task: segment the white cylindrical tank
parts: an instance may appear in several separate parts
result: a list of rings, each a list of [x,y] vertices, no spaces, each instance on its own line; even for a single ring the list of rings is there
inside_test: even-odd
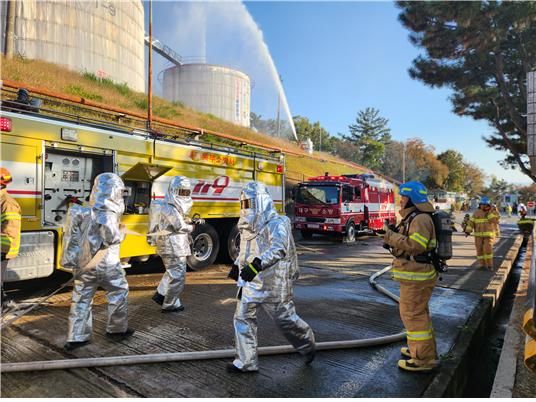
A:
[[[174,66],[163,71],[163,97],[171,101],[179,101],[192,108],[199,111],[212,114],[220,118],[248,128],[250,124],[250,79],[245,73],[223,66],[204,64],[185,64],[181,66]]]
[[[63,65],[72,70],[92,73],[102,78],[107,78],[119,83],[125,83],[131,88],[138,91],[144,91],[144,12],[141,0],[105,1],[98,0],[88,1],[56,0],[16,0],[14,8],[14,55],[30,59],[39,59]],[[6,18],[7,2],[1,5],[2,37],[6,38]]]

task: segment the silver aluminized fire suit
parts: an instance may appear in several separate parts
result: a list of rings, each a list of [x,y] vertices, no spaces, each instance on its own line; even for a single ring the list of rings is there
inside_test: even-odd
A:
[[[186,257],[191,255],[189,235],[195,227],[187,222],[187,217],[192,207],[193,203],[190,193],[191,187],[190,180],[183,176],[176,176],[171,180],[166,194],[164,203],[160,207],[158,222],[156,230],[171,232],[170,234],[158,236],[156,240],[157,252],[161,257],[165,266],[166,270],[157,289],[158,294],[164,296],[162,310],[179,310],[182,305],[179,297],[184,288],[186,268]]]
[[[83,232],[88,235],[81,240],[80,248],[82,253],[86,250],[102,250],[102,258],[93,268],[78,267],[74,273],[76,277],[72,295],[72,300],[69,317],[68,342],[83,342],[90,339],[92,331],[92,305],[94,294],[99,286],[105,289],[108,302],[108,320],[106,330],[110,334],[123,333],[127,330],[128,318],[128,285],[124,271],[120,264],[119,250],[121,241],[126,237],[120,229],[120,219],[124,209],[123,191],[124,185],[120,177],[113,173],[104,173],[96,176],[90,198],[90,216],[87,229]],[[84,243],[91,244],[87,247]]]
[[[260,305],[270,315],[289,342],[303,355],[314,355],[315,349],[314,335],[311,327],[296,314],[293,298],[293,283],[299,276],[296,250],[292,234],[290,220],[285,216],[279,216],[274,208],[272,200],[264,184],[250,181],[243,189],[240,196],[241,204],[250,203],[249,208],[241,208],[238,226],[241,238],[239,255],[235,263],[242,271],[246,265],[257,257],[261,260],[262,270],[249,283],[239,278],[237,285],[240,289],[234,319],[236,354],[233,365],[242,371],[258,371],[257,340],[257,310]]]

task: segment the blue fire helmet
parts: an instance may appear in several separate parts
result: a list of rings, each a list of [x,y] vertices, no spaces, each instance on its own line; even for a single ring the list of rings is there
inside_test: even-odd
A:
[[[399,195],[409,197],[414,204],[418,204],[427,202],[428,200],[426,187],[420,182],[408,182],[403,184],[399,188]]]
[[[484,196],[483,195],[480,199],[479,205],[491,205],[491,203],[488,197]]]

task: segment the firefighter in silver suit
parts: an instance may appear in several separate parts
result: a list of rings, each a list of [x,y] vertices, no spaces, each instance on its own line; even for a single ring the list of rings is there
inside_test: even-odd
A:
[[[162,306],[162,312],[184,311],[179,297],[184,288],[187,264],[185,258],[191,254],[189,237],[194,228],[188,216],[193,204],[191,196],[191,185],[189,179],[183,176],[174,176],[170,183],[163,204],[160,208],[156,230],[162,232],[167,232],[168,234],[158,236],[156,242],[157,252],[163,260],[166,270],[152,299]],[[204,223],[201,219],[195,223]]]
[[[270,315],[289,342],[304,356],[307,364],[313,360],[315,355],[315,342],[313,332],[309,325],[296,314],[293,298],[293,283],[299,276],[296,251],[291,229],[290,220],[285,216],[278,216],[265,184],[256,182],[250,182],[244,186],[240,197],[241,207],[238,225],[241,237],[240,251],[234,267],[239,274],[235,278],[239,287],[236,310],[234,316],[235,342],[235,360],[226,367],[229,372],[251,372],[258,371],[257,341],[257,310],[260,306]]]
[[[108,319],[106,329],[106,335],[113,339],[123,339],[133,334],[133,330],[128,327],[128,295],[129,291],[124,269],[120,266],[119,247],[125,236],[120,220],[124,209],[124,202],[123,197],[124,185],[120,177],[113,173],[102,173],[96,177],[90,197],[90,216],[84,238],[80,241],[90,245],[90,249],[99,250],[94,256],[93,261],[94,266],[79,267],[74,273],[75,280],[69,317],[67,342],[64,347],[68,350],[72,350],[89,342],[92,331],[92,304],[95,293],[99,286],[105,290],[108,303]],[[81,244],[81,251],[89,248]]]

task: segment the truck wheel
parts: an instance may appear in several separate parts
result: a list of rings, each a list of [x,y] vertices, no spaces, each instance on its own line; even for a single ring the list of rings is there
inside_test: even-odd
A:
[[[240,233],[236,224],[234,224],[231,228],[227,238],[227,249],[228,255],[232,262],[234,262],[238,256],[239,252],[240,244]]]
[[[346,233],[343,239],[344,242],[351,243],[355,242],[356,237],[356,233],[355,226],[354,222],[349,222],[347,225],[346,229]]]
[[[308,240],[312,239],[313,235],[314,234],[308,231],[301,230],[300,232],[302,237],[304,240]]]
[[[192,255],[187,258],[188,266],[193,270],[199,270],[207,267],[214,263],[219,251],[219,237],[214,227],[209,224],[196,225],[192,235],[193,242],[192,247]]]

